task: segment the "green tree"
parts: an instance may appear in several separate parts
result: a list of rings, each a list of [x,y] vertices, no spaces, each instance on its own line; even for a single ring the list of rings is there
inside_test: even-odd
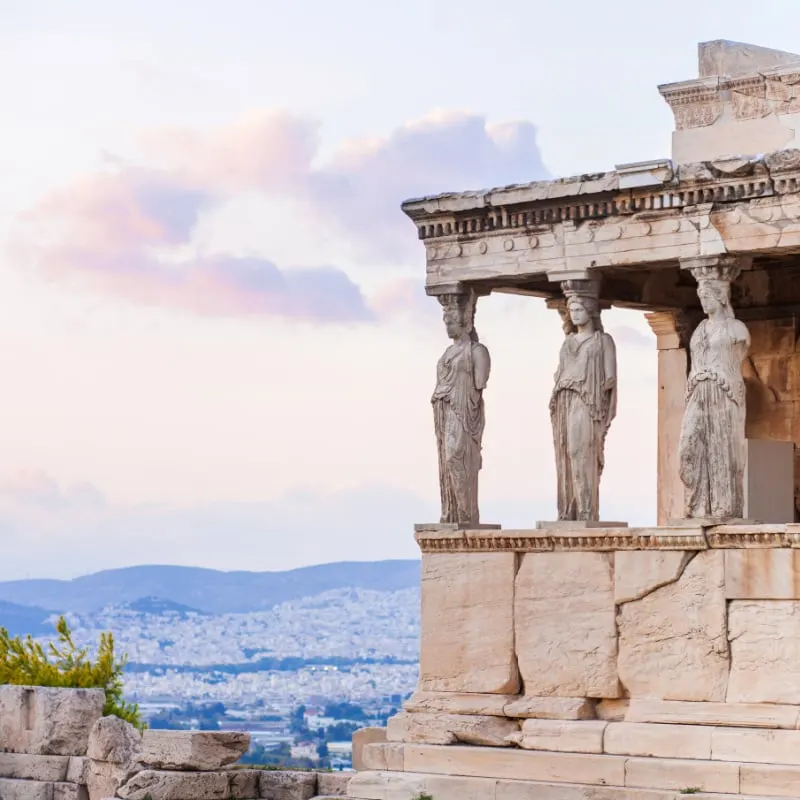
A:
[[[103,713],[120,717],[140,728],[144,727],[137,705],[127,703],[123,698],[123,685],[122,676],[126,661],[124,656],[118,660],[115,655],[113,633],[102,633],[95,661],[89,657],[89,648],[77,648],[66,620],[62,615],[56,625],[57,643],[51,642],[46,649],[31,636],[11,638],[7,629],[0,627],[0,685],[5,684],[73,688],[100,688],[105,690],[106,700]]]

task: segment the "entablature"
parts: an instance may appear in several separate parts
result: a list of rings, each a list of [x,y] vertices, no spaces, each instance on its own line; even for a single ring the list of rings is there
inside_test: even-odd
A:
[[[428,292],[452,283],[465,283],[483,291],[507,291],[544,296],[558,295],[557,281],[599,271],[606,284],[618,279],[619,287],[603,297],[616,304],[650,308],[679,307],[686,298],[660,303],[657,294],[643,292],[643,283],[658,284],[660,278],[641,274],[673,268],[683,259],[729,253],[754,256],[758,270],[762,262],[800,253],[800,150],[787,150],[756,157],[739,157],[675,166],[668,160],[621,166],[610,172],[459,194],[444,194],[405,202],[402,209],[414,222],[426,247]]]

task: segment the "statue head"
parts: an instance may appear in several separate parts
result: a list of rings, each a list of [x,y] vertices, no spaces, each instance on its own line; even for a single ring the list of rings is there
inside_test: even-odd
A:
[[[731,303],[731,283],[736,280],[741,270],[738,257],[715,257],[708,259],[709,263],[702,263],[690,268],[698,284],[697,292],[704,313],[709,316],[719,314],[726,317],[734,317],[734,312]]]
[[[709,316],[719,314],[728,317],[733,317],[733,311],[730,299],[730,281],[706,278],[699,280],[697,293],[704,313]]]
[[[568,300],[567,307],[570,320],[575,328],[581,327],[594,322],[595,317],[598,316],[598,303],[592,302],[590,298],[578,296],[573,296]]]
[[[562,290],[567,300],[566,305],[569,327],[565,326],[566,333],[573,332],[579,327],[590,325],[594,331],[603,331],[600,316],[599,289],[599,281],[593,280],[568,280],[561,283]]]
[[[455,341],[467,336],[477,342],[477,335],[474,329],[474,317],[476,298],[473,292],[441,295],[439,300],[443,308],[443,318],[448,336]]]

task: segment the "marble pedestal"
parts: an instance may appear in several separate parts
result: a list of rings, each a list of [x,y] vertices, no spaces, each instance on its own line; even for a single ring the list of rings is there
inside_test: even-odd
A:
[[[366,800],[408,800],[427,794],[440,800],[673,800],[691,794],[700,798],[800,798],[800,524],[734,525],[562,530],[419,530],[415,536],[423,552],[421,669],[417,692],[387,725],[387,741],[364,748],[364,767],[350,782],[349,796]]]

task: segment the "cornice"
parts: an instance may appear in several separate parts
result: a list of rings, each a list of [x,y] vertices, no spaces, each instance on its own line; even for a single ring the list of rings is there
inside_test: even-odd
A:
[[[580,529],[573,531],[551,530],[451,530],[421,529],[414,534],[422,553],[464,553],[509,552],[520,553],[576,551],[599,552],[641,550],[680,550],[697,551],[709,549],[770,548],[800,548],[800,524],[764,525],[750,523],[718,525],[705,525],[699,519],[695,527],[611,528]]]

